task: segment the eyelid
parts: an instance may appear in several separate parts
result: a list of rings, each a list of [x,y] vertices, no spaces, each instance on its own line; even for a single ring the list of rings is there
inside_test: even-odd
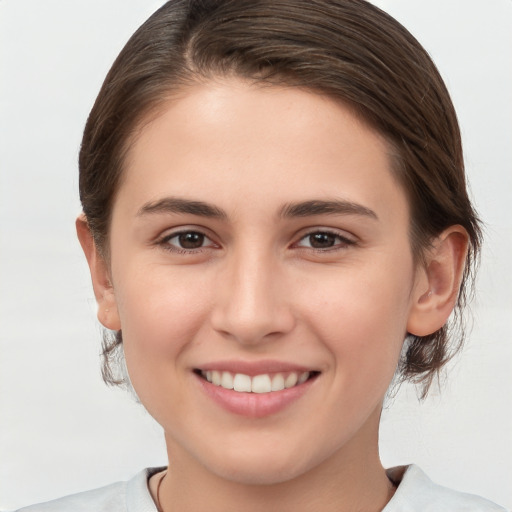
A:
[[[173,252],[183,253],[187,254],[188,253],[193,254],[212,247],[216,248],[220,245],[214,241],[212,236],[207,229],[197,226],[189,225],[187,226],[181,226],[166,230],[154,241],[155,245],[162,247],[166,250]],[[204,236],[205,240],[211,242],[206,245],[196,248],[185,248],[169,243],[169,241],[176,237],[189,233],[196,233]]]
[[[215,235],[211,234],[209,229],[200,226],[192,225],[187,225],[167,229],[155,239],[154,244],[172,252],[177,252],[187,254],[197,253],[210,248],[220,248],[220,244],[215,241]],[[353,235],[344,230],[319,226],[300,230],[294,238],[296,241],[292,243],[292,248],[296,248],[321,252],[341,250],[358,243],[358,239]],[[172,239],[186,233],[196,233],[205,237],[207,244],[196,248],[185,248],[168,242]],[[318,233],[331,235],[337,238],[339,242],[331,247],[321,248],[310,247],[300,244],[303,240],[310,236]]]
[[[357,244],[358,241],[355,236],[350,234],[345,231],[333,228],[319,227],[313,227],[315,228],[310,228],[298,234],[297,241],[292,245],[299,248],[308,249],[320,252],[327,252],[342,249]],[[341,242],[331,247],[325,248],[319,248],[303,246],[299,245],[305,238],[318,233],[331,235],[338,238]]]

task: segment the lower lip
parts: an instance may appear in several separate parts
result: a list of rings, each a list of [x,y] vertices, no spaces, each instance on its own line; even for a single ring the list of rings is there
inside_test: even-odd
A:
[[[232,413],[251,418],[259,418],[278,413],[290,405],[304,395],[310,388],[317,377],[312,378],[301,384],[284,390],[266,393],[257,393],[239,392],[214,385],[198,375],[195,375],[205,393],[216,403],[226,410]]]

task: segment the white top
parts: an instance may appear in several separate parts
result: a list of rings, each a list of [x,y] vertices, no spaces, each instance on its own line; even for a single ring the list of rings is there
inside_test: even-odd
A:
[[[418,466],[412,465],[392,468],[387,471],[389,477],[395,484],[399,484],[394,496],[382,512],[506,512],[506,509],[478,496],[451,490],[433,483]],[[57,500],[22,508],[17,512],[158,512],[148,489],[148,480],[150,476],[164,468],[150,468],[140,472],[127,482],[119,482],[97,489],[61,498]]]

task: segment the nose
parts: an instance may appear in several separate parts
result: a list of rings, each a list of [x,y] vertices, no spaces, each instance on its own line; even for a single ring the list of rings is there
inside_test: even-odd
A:
[[[290,291],[286,285],[286,279],[282,263],[268,256],[252,251],[248,251],[252,254],[241,253],[226,261],[225,266],[217,277],[218,291],[211,318],[213,328],[224,336],[234,339],[241,344],[248,345],[253,345],[272,340],[292,331],[295,324],[295,318],[292,307]]]

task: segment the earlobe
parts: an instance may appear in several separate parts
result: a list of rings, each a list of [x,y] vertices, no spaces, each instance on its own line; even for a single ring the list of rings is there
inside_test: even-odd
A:
[[[104,258],[100,253],[95,243],[86,218],[82,213],[76,220],[76,229],[78,238],[87,260],[89,267],[95,296],[98,307],[97,317],[100,322],[104,327],[113,330],[117,330],[121,329],[118,311],[113,287],[111,281],[108,265]]]
[[[419,270],[413,293],[413,300],[407,327],[409,333],[418,336],[426,336],[435,332],[445,325],[456,303],[464,270],[468,245],[468,236],[466,230],[461,225],[454,225],[446,229],[434,242],[431,250],[427,253],[425,266]]]

